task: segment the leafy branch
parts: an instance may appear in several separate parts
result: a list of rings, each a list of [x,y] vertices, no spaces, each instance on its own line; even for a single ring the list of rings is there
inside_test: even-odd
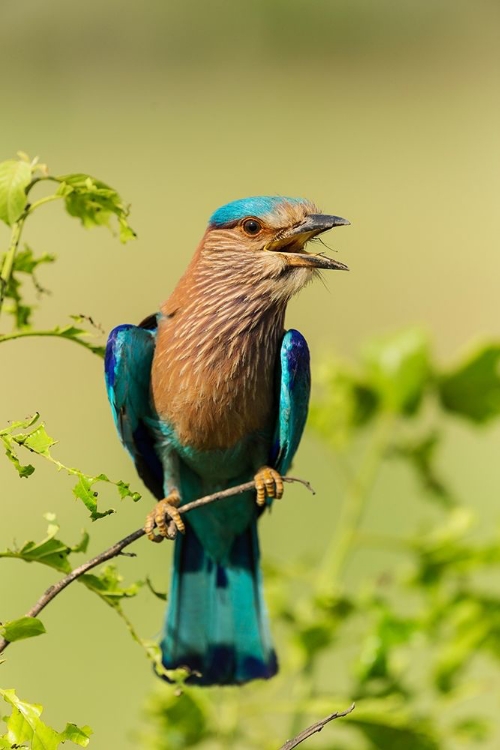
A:
[[[102,181],[83,173],[77,173],[58,176],[49,174],[47,166],[39,163],[37,159],[32,160],[20,151],[18,160],[8,160],[0,163],[0,220],[12,229],[7,251],[0,259],[0,315],[6,299],[11,302],[6,311],[13,316],[14,329],[10,334],[0,334],[0,343],[28,336],[54,336],[73,341],[99,355],[103,356],[103,347],[90,344],[85,338],[89,332],[76,326],[59,326],[46,330],[32,329],[31,321],[33,306],[26,302],[22,293],[23,280],[30,278],[38,295],[45,291],[36,279],[35,272],[41,264],[54,262],[54,255],[43,254],[37,257],[29,246],[20,249],[23,232],[27,219],[40,208],[53,201],[62,201],[67,214],[80,220],[84,227],[104,226],[111,227],[111,219],[116,220],[120,240],[125,243],[136,236],[128,222],[129,209],[115,190]],[[36,200],[32,200],[32,191],[42,185],[54,187],[54,191]]]
[[[67,466],[52,456],[51,449],[56,444],[55,440],[48,435],[43,422],[39,422],[39,416],[37,412],[34,416],[21,421],[14,422],[8,427],[0,430],[0,440],[4,446],[7,456],[14,466],[21,478],[27,478],[35,471],[35,467],[31,464],[22,465],[18,455],[18,447],[23,448],[55,465],[58,470],[63,470],[69,475],[77,479],[72,491],[75,497],[83,502],[90,513],[90,517],[94,521],[113,513],[114,509],[98,510],[97,504],[98,494],[94,489],[96,484],[103,482],[115,486],[121,499],[129,497],[134,501],[139,500],[141,496],[138,492],[132,491],[129,484],[122,481],[112,481],[103,473],[92,477],[78,469]]]
[[[4,651],[11,642],[46,632],[40,628],[40,622],[35,619],[40,612],[60,593],[71,583],[99,565],[122,554],[123,550],[146,534],[143,528],[136,530],[90,560],[77,567],[57,583],[47,589],[22,619],[9,622],[7,625],[0,626],[6,637],[0,640],[0,654]],[[197,508],[228,498],[237,496],[247,491],[255,489],[255,481],[250,481],[239,485],[198,499],[182,506],[178,510],[179,514],[185,514]],[[10,552],[4,553],[0,556],[16,557],[30,561],[38,560],[48,565],[47,558],[41,559],[33,554],[33,545],[31,544],[25,552],[19,551],[15,554]],[[300,483],[312,492],[312,488],[308,482],[299,478],[283,477],[283,482],[294,483]],[[33,632],[29,633],[29,621],[25,622],[27,618],[33,619]],[[81,551],[81,544],[72,551]]]

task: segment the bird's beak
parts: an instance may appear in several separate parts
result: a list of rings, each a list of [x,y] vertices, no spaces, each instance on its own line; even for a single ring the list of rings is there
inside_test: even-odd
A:
[[[349,221],[340,217],[320,214],[310,214],[301,223],[280,233],[266,248],[281,253],[286,256],[287,263],[292,266],[297,266],[331,270],[348,270],[348,266],[334,259],[305,251],[304,246],[312,238],[324,232],[337,226],[350,225]]]

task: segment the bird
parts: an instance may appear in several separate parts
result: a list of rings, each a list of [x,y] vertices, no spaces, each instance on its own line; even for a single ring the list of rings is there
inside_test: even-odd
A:
[[[339,216],[323,214],[311,200],[278,196],[256,196],[233,201],[215,210],[190,263],[168,299],[139,325],[123,324],[111,330],[106,347],[105,374],[108,397],[120,439],[132,457],[140,477],[158,501],[143,527],[152,542],[175,537],[173,570],[160,646],[165,671],[185,667],[188,685],[239,685],[255,679],[269,679],[279,670],[262,589],[257,521],[262,512],[283,495],[283,482],[299,444],[306,421],[310,389],[310,357],[306,339],[295,329],[285,330],[285,313],[288,301],[323,270],[348,270],[347,265],[322,253],[306,251],[306,244],[329,229],[351,223]],[[255,490],[200,507],[181,517],[177,508],[198,498],[254,480]]]

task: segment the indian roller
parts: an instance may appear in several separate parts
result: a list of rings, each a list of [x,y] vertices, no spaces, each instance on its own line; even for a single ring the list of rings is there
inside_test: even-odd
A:
[[[144,530],[152,541],[175,536],[174,564],[161,647],[164,668],[188,667],[188,683],[204,685],[240,684],[258,678],[271,678],[277,671],[277,660],[270,635],[259,566],[257,520],[264,509],[283,494],[282,476],[287,473],[299,444],[307,416],[310,385],[309,350],[301,333],[283,328],[287,302],[323,269],[348,269],[340,261],[306,250],[307,241],[336,226],[350,224],[346,219],[321,213],[313,203],[303,199],[261,196],[237,200],[216,210],[184,275],[158,313],[147,318],[139,325],[119,325],[108,336],[105,365],[107,390],[118,433],[145,484],[159,501],[147,518]],[[256,490],[195,509],[181,518],[177,508],[200,497],[253,480]]]

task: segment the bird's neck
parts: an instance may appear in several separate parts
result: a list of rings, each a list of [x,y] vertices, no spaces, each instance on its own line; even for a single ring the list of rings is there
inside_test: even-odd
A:
[[[270,428],[274,409],[274,379],[279,347],[283,333],[286,300],[273,297],[272,289],[274,285],[245,269],[219,265],[217,271],[199,264],[194,270],[189,269],[170,298],[163,306],[152,376],[154,402],[160,417],[174,426],[181,442],[201,449],[228,448],[250,434]]]

